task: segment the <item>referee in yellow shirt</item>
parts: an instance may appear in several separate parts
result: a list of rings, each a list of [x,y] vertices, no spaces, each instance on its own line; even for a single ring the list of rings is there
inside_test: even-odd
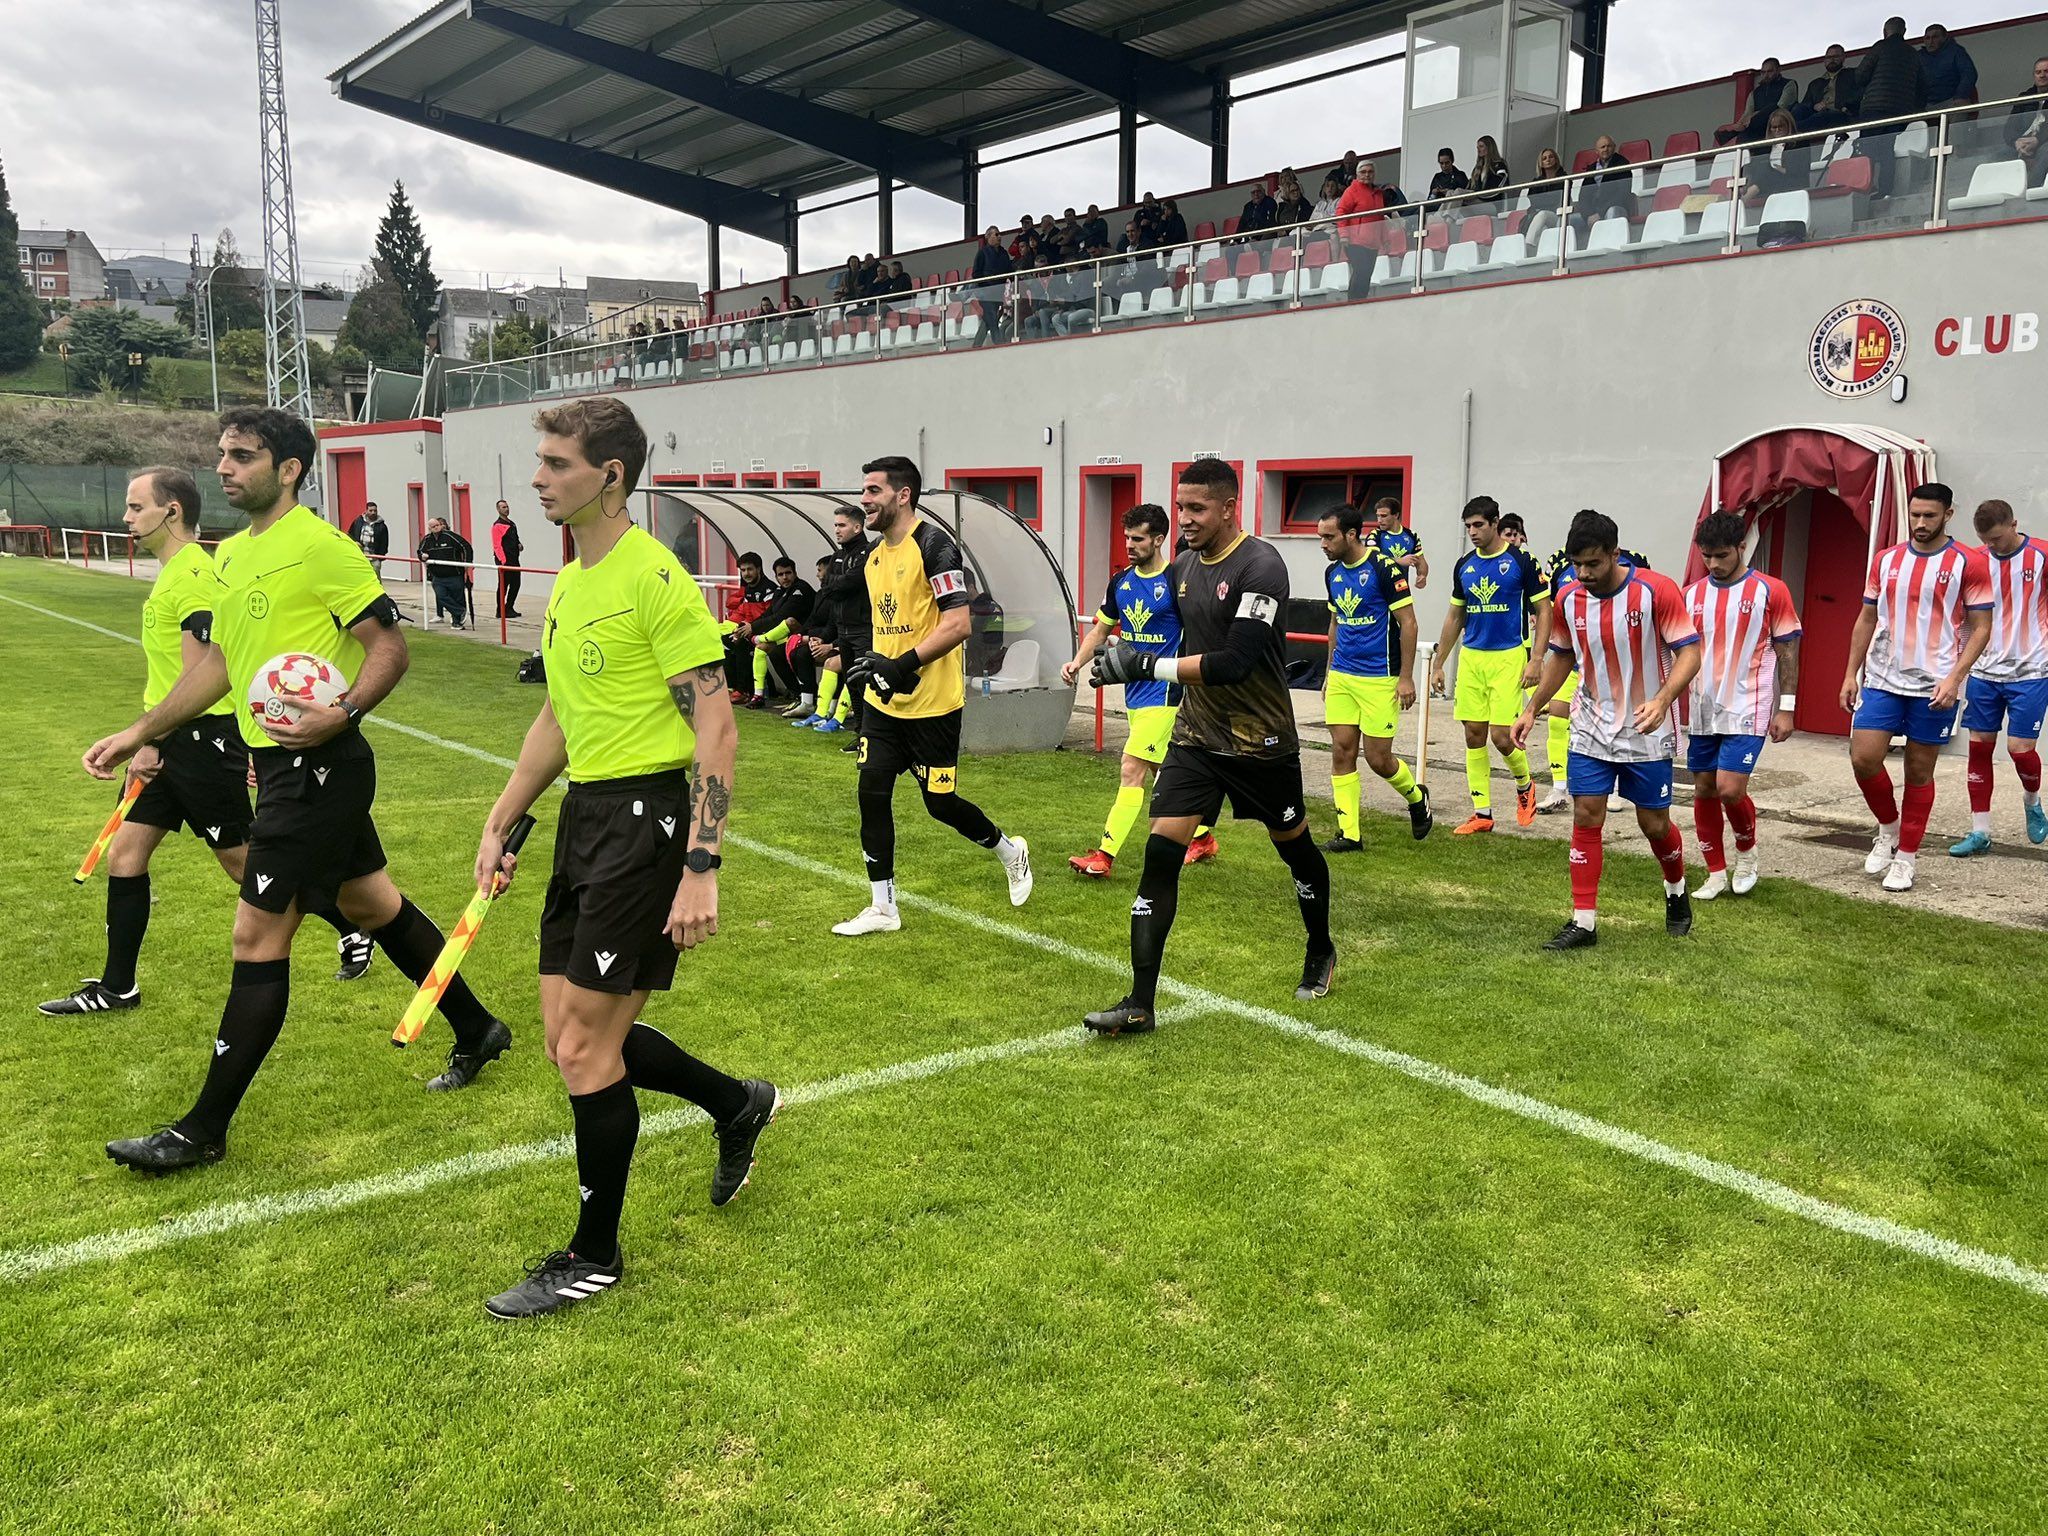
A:
[[[722,1207],[748,1182],[756,1140],[781,1103],[771,1082],[734,1079],[693,1057],[638,1017],[653,992],[670,989],[680,954],[717,933],[720,848],[730,805],[737,738],[720,634],[697,585],[668,549],[629,520],[627,504],[648,456],[645,434],[630,410],[615,399],[596,396],[541,410],[534,486],[546,519],[569,530],[577,553],[556,579],[541,627],[548,696],[525,739],[514,772],[487,819],[475,867],[480,889],[518,866],[503,844],[512,827],[558,776],[569,774],[541,918],[540,993],[548,1050],[569,1092],[581,1204],[570,1243],[528,1267],[526,1279],[485,1303],[491,1316],[512,1321],[553,1312],[610,1289],[622,1275],[619,1220],[640,1123],[636,1087],[684,1097],[710,1116],[720,1144],[710,1201]]]
[[[223,541],[214,555],[218,590],[211,640],[160,702],[129,728],[94,744],[83,757],[88,772],[107,780],[145,745],[230,700],[256,770],[258,791],[234,925],[232,980],[199,1097],[184,1117],[152,1134],[108,1143],[108,1156],[139,1171],[165,1172],[221,1159],[230,1121],[283,1026],[289,1006],[289,955],[303,913],[332,904],[369,936],[414,983],[426,977],[444,942],[437,928],[392,882],[374,822],[375,759],[359,723],[400,682],[409,662],[398,613],[359,546],[297,499],[318,444],[305,421],[276,408],[236,407],[221,415],[219,475],[229,504],[249,515],[249,528]],[[270,721],[241,707],[257,670],[276,655],[295,652],[322,656],[353,681],[340,702],[304,708],[296,721]],[[456,1035],[447,1070],[427,1084],[433,1092],[462,1088],[511,1044],[510,1033],[457,977],[439,1004]]]

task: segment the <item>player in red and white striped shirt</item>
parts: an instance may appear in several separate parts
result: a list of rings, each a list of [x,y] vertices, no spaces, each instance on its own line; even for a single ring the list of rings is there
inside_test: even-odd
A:
[[[1969,673],[1990,640],[1992,596],[1985,553],[1957,543],[1947,533],[1954,497],[1947,485],[1929,482],[1912,490],[1907,515],[1910,540],[1881,551],[1873,561],[1840,695],[1843,708],[1852,711],[1851,768],[1879,826],[1864,871],[1884,875],[1883,888],[1900,893],[1913,887],[1915,862],[1935,798],[1933,775],[1939,751],[1953,732],[1958,699]],[[1884,763],[1892,736],[1906,736],[1903,809]]]
[[[1701,638],[1702,662],[1690,696],[1688,767],[1694,775],[1695,829],[1709,877],[1693,894],[1696,899],[1711,900],[1728,891],[1745,895],[1757,884],[1756,810],[1746,788],[1766,740],[1783,741],[1792,733],[1801,623],[1785,583],[1744,565],[1745,522],[1739,514],[1720,512],[1703,519],[1693,536],[1708,574],[1685,589],[1688,613]],[[1723,841],[1724,816],[1735,832],[1736,848],[1732,885]]]
[[[2006,731],[2008,749],[2021,783],[2028,838],[2036,845],[2048,840],[2048,817],[2039,795],[2043,767],[2036,746],[2048,708],[2048,543],[2019,531],[2012,507],[2002,500],[1987,500],[1978,507],[1973,520],[1984,550],[1991,593],[1991,639],[1967,682],[1962,724],[1969,733],[1968,787],[1974,822],[1970,834],[1950,847],[1950,855],[1967,858],[1990,847],[1994,747],[2001,727]]]
[[[1636,807],[1638,824],[1659,861],[1664,881],[1667,932],[1678,937],[1691,932],[1692,915],[1685,884],[1682,839],[1669,818],[1675,729],[1669,710],[1690,684],[1700,665],[1700,647],[1680,590],[1669,578],[1618,558],[1618,530],[1611,519],[1591,510],[1579,512],[1564,543],[1576,576],[1556,599],[1557,620],[1538,686],[1513,729],[1515,746],[1523,747],[1538,718],[1575,668],[1582,679],[1572,707],[1567,786],[1574,800],[1571,851],[1572,917],[1544,948],[1566,951],[1593,945],[1608,796],[1618,787]]]

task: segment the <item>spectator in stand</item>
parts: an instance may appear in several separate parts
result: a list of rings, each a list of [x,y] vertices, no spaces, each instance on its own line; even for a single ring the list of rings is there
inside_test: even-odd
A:
[[[1306,222],[1314,210],[1306,198],[1295,171],[1290,167],[1281,172],[1275,206],[1274,227],[1283,229]]]
[[[1568,187],[1565,169],[1558,153],[1554,148],[1545,148],[1540,152],[1535,174],[1535,181],[1529,190],[1529,216],[1523,229],[1528,248],[1533,251],[1541,235],[1557,221],[1561,213]]]
[[[1132,220],[1126,224],[1123,235],[1117,243],[1116,253],[1120,255],[1134,256],[1148,249],[1143,233],[1136,221]]]
[[[347,532],[349,538],[359,546],[370,560],[372,568],[381,576],[382,559],[389,551],[389,526],[382,521],[377,502],[366,502],[363,512],[350,523]]]
[[[1631,217],[1634,207],[1631,162],[1621,154],[1611,136],[1603,133],[1596,141],[1595,158],[1581,182],[1571,223],[1583,241],[1593,222],[1611,216]]]
[[[835,274],[834,283],[840,299],[851,302],[861,298],[863,289],[861,264],[858,255],[850,254],[840,272]]]
[[[1188,227],[1174,199],[1167,199],[1161,206],[1161,214],[1157,226],[1156,245],[1162,248],[1175,248],[1189,243]]]
[[[1274,227],[1277,205],[1267,188],[1265,180],[1261,179],[1251,184],[1250,194],[1241,211],[1237,233],[1239,240],[1247,240],[1259,232]]]
[[[467,541],[451,531],[446,518],[430,518],[428,532],[420,541],[416,551],[434,594],[436,615],[446,614],[455,629],[462,630],[467,614],[465,567],[473,558],[473,550]]]
[[[1087,218],[1082,227],[1084,242],[1089,247],[1108,247],[1110,243],[1109,228],[1107,220],[1101,212],[1098,205],[1090,204],[1087,211]]]
[[[1777,192],[1810,190],[1812,183],[1813,144],[1810,140],[1791,143],[1777,143],[1750,151],[1744,173],[1746,184],[1756,202]],[[1780,109],[1772,114],[1766,125],[1765,138],[1774,140],[1793,136],[1799,131],[1791,111]]]
[[[521,586],[521,573],[517,568],[522,562],[523,546],[507,500],[499,499],[496,504],[496,517],[491,530],[492,547],[498,576],[497,612],[501,619],[515,619],[520,617],[515,605]]]
[[[1781,108],[1789,109],[1798,98],[1796,82],[1785,76],[1776,57],[1767,57],[1753,79],[1744,117],[1739,121],[1717,130],[1714,136],[1717,144],[1758,142],[1767,136],[1770,115]]]
[[[873,253],[869,253],[863,260],[862,269],[862,286],[864,295],[871,296],[881,291],[881,284],[884,278],[886,269]]]
[[[1956,108],[1974,104],[1977,99],[1978,71],[1972,57],[1942,24],[1928,24],[1923,37],[1924,70],[1929,108],[1934,110]]]
[[[1165,213],[1154,194],[1147,192],[1133,215],[1146,248],[1155,248],[1164,243],[1160,236],[1165,221]]]
[[[1087,231],[1073,208],[1069,207],[1065,213],[1059,232],[1063,252],[1068,260],[1078,258],[1088,245]]]
[[[1390,217],[1384,210],[1407,202],[1397,186],[1380,187],[1376,180],[1376,167],[1372,161],[1359,161],[1355,178],[1338,201],[1339,230],[1349,249],[1349,298],[1356,299],[1367,294],[1377,261],[1380,226]]]
[[[1795,119],[1803,128],[1837,129],[1855,121],[1859,113],[1860,95],[1855,84],[1855,72],[1846,67],[1846,50],[1838,43],[1829,46],[1822,71],[1809,82],[1803,101],[1792,108]]]
[[[2028,162],[2030,179],[2048,167],[2048,56],[2034,61],[2030,92],[2016,101],[2007,117],[2003,137],[2015,155]]]
[[[1351,150],[1346,152],[1342,160],[1330,173],[1338,181],[1338,194],[1340,198],[1356,179],[1360,156],[1357,151]]]
[[[1473,195],[1467,201],[1473,213],[1482,212],[1486,208],[1501,203],[1500,190],[1512,184],[1512,173],[1500,153],[1496,139],[1491,135],[1481,135],[1476,142],[1474,166],[1468,178]]]
[[[1344,189],[1337,174],[1334,170],[1323,179],[1319,196],[1309,216],[1318,225],[1334,222],[1338,204]]]
[[[1019,232],[1009,245],[1008,252],[1014,265],[1023,265],[1035,257],[1035,248],[1037,241],[1036,221],[1032,215],[1023,215],[1020,221]]]
[[[1000,231],[994,226],[989,226],[975,255],[969,276],[975,280],[974,299],[980,321],[980,330],[973,345],[977,348],[990,340],[1000,318],[1007,278],[1013,270],[1013,261],[1002,242]]]
[[[1895,16],[1885,21],[1882,38],[1868,50],[1856,70],[1855,81],[1864,122],[1906,116],[1924,109],[1928,100],[1926,55],[1907,41],[1905,19]],[[1872,197],[1890,197],[1895,181],[1895,138],[1904,126],[1903,122],[1882,123],[1862,130],[1857,153],[1872,162]]]
[[[1435,218],[1448,218],[1459,194],[1467,190],[1470,184],[1468,176],[1456,165],[1454,151],[1447,146],[1437,152],[1437,170],[1431,180],[1424,202],[1426,215]]]

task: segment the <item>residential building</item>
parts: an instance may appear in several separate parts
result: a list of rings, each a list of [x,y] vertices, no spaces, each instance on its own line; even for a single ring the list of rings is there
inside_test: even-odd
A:
[[[103,298],[106,293],[105,262],[90,238],[80,230],[22,230],[19,235],[18,264],[32,292],[44,302],[60,299],[81,300]]]
[[[658,321],[671,329],[692,327],[703,322],[704,306],[698,283],[684,281],[592,276],[588,278],[590,328],[598,339],[609,339],[626,333],[632,325],[643,323],[651,327]]]
[[[434,331],[441,356],[461,363],[469,359],[471,343],[482,339],[487,324],[502,324],[515,315],[526,315],[531,322],[544,322],[551,334],[583,328],[589,318],[585,288],[547,285],[511,290],[453,287],[443,287]]]

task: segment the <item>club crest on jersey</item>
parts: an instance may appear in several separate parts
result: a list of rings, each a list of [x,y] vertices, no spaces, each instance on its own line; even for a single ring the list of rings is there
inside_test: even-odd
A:
[[[261,620],[267,615],[269,606],[267,595],[260,590],[252,590],[247,600],[247,609],[251,617]]]
[[[885,625],[893,622],[898,612],[898,604],[894,595],[886,592],[881,598],[878,606],[878,610]]]
[[[1163,603],[1167,598],[1167,584],[1163,581],[1153,582],[1153,597],[1155,601]]]
[[[1230,589],[1228,580],[1219,580],[1215,589],[1216,597],[1219,602],[1227,599]]]
[[[585,639],[579,648],[578,661],[579,670],[588,675],[596,675],[602,671],[604,664],[604,656],[601,648],[595,640]]]

